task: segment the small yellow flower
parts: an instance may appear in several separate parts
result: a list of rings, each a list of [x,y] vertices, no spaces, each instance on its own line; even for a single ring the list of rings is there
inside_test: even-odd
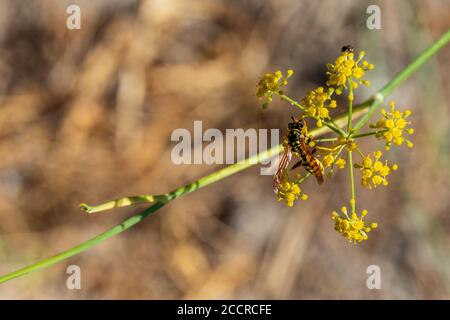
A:
[[[386,150],[389,150],[392,144],[400,146],[404,143],[409,147],[413,147],[413,143],[404,137],[404,133],[410,134],[414,134],[414,129],[409,127],[412,122],[405,120],[410,116],[411,112],[410,110],[406,110],[405,112],[401,112],[395,109],[395,105],[394,101],[390,101],[390,110],[389,112],[382,108],[381,113],[383,118],[375,124],[370,125],[371,128],[375,128],[382,132],[377,132],[376,137],[380,140],[385,140],[386,144],[385,145]]]
[[[318,117],[317,126],[320,127],[323,125],[323,120],[329,118],[329,112],[328,108],[336,108],[336,100],[330,99],[335,89],[329,88],[326,92],[323,87],[320,87],[315,90],[308,92],[306,96],[301,100],[302,104],[306,109],[307,114],[311,117]]]
[[[329,153],[324,156],[322,160],[322,163],[325,168],[331,167],[334,163],[339,169],[344,169],[346,164],[346,163],[345,159],[341,158],[337,158],[336,160],[337,155],[332,154],[334,153]]]
[[[347,150],[350,151],[355,151],[358,147],[357,143],[355,141],[351,140],[352,141],[349,141],[345,144],[347,144]]]
[[[347,137],[341,136],[339,137],[338,138],[338,145],[342,145],[341,146],[345,145],[348,151],[354,151],[358,149],[358,145],[355,140],[353,140]]]
[[[297,183],[293,183],[288,181],[288,176],[285,174],[281,183],[279,187],[277,195],[278,197],[278,201],[284,201],[288,207],[292,207],[294,203],[297,199],[307,200],[308,196],[302,192],[298,184]]]
[[[361,242],[368,239],[368,233],[373,229],[377,227],[377,223],[366,224],[362,219],[368,214],[367,210],[362,210],[360,217],[355,213],[352,213],[350,217],[349,217],[346,206],[341,208],[342,215],[333,210],[332,214],[332,218],[335,223],[335,230],[343,236],[353,243]]]
[[[345,159],[341,158],[339,158],[339,160],[338,158],[336,162],[335,162],[337,167],[341,169],[344,169],[346,164],[346,163]]]
[[[333,162],[334,164],[334,160],[335,160],[333,155],[332,154],[328,154],[324,156],[322,160],[322,163],[325,168],[332,166]]]
[[[263,107],[267,107],[272,100],[273,95],[280,92],[280,87],[287,85],[288,81],[287,80],[293,75],[294,71],[290,69],[286,71],[286,76],[284,77],[282,72],[279,70],[274,73],[275,74],[270,73],[266,73],[262,79],[259,82],[257,86],[257,91],[256,96],[259,98],[265,98],[266,102],[263,105]]]
[[[361,84],[368,86],[370,85],[370,82],[362,79],[366,71],[374,69],[374,65],[369,63],[363,59],[365,52],[363,51],[359,52],[357,60],[354,59],[354,53],[352,52],[344,51],[336,60],[334,64],[327,64],[328,73],[327,71],[328,78],[327,85],[336,87],[336,92],[339,96],[345,87],[346,90],[347,86],[348,79],[352,79],[353,88],[357,88]]]
[[[360,164],[355,164],[355,167],[360,169],[362,174],[361,183],[364,187],[371,189],[373,185],[376,189],[377,186],[382,185],[387,186],[388,184],[387,176],[390,174],[391,169],[395,171],[399,168],[397,164],[390,166],[387,164],[387,160],[383,163],[380,159],[382,155],[382,151],[376,151],[373,153],[374,159],[372,159],[370,154],[364,157]]]

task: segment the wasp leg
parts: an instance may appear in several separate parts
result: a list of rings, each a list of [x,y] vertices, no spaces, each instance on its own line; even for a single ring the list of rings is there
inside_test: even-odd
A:
[[[303,165],[303,161],[301,160],[299,161],[295,164],[294,165],[291,169],[292,170],[293,170],[297,168],[298,168],[298,167]]]
[[[316,148],[320,150],[325,151],[333,152],[337,150],[342,146],[340,145],[336,146],[338,147],[330,148],[318,146]]]
[[[313,154],[318,150],[315,148],[313,148],[311,151],[312,155]]]
[[[306,145],[309,145],[311,143],[312,139],[312,137],[311,136],[307,136],[306,141],[305,139]]]

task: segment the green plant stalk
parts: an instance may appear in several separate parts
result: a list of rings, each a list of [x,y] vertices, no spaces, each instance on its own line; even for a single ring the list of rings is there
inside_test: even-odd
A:
[[[348,153],[349,169],[350,173],[351,193],[351,201],[350,199],[351,210],[352,214],[355,213],[355,203],[356,199],[355,194],[354,172],[352,155],[352,151],[349,150]]]
[[[361,158],[362,162],[364,160],[365,156],[359,147],[357,147],[356,150]]]
[[[91,239],[67,250],[55,255],[37,262],[28,266],[0,277],[0,284],[10,280],[24,275],[34,271],[48,267],[58,262],[62,261],[82,252],[87,250],[95,245],[128,229],[140,222],[145,218],[164,206],[166,204],[159,202],[156,203],[140,213],[133,216],[127,219],[121,223]]]
[[[99,235],[65,251],[0,277],[0,284],[10,280],[52,265],[58,262],[62,261],[82,252],[132,227],[164,206],[167,202],[157,202],[145,210],[127,219],[120,224],[115,226]],[[356,118],[366,112],[366,108],[368,108],[367,112],[355,127],[355,131],[363,126],[368,120],[383,99],[405,80],[410,76],[447,43],[450,41],[450,29],[420,55],[414,61],[398,74],[376,94],[369,100],[353,108],[353,117]],[[171,200],[222,179],[247,168],[253,165],[253,163],[249,163],[249,159],[227,167],[200,179],[193,183],[171,192]],[[259,161],[264,161],[264,153],[268,158],[270,153],[280,151],[283,146],[279,145],[256,156]],[[327,128],[323,127],[311,131],[312,136],[318,136],[326,132]],[[339,117],[340,122],[347,117],[347,113]]]
[[[311,175],[312,174],[308,172],[303,176],[299,178],[300,179],[293,181],[297,184],[299,184],[303,182],[308,179]]]
[[[334,163],[336,160],[340,155],[345,147],[345,145],[342,145],[339,149],[334,157],[333,164],[334,166]]]
[[[330,121],[328,122],[334,126],[334,127],[339,128],[338,132],[336,133],[342,137],[346,137],[347,135],[345,131],[346,130],[341,129],[336,123],[333,119],[333,118],[330,117],[327,121],[324,122]]]
[[[80,208],[86,212],[91,213],[108,210],[121,207],[137,204],[153,202],[165,202],[166,195],[137,195],[135,196],[131,196],[118,199],[106,202],[96,206],[91,206],[84,203],[80,204]]]
[[[353,90],[353,83],[351,78],[348,79],[349,86],[348,105],[348,115],[347,132],[348,137],[351,133],[352,120],[353,104],[354,97]]]
[[[392,93],[394,89],[407,79],[435,54],[447,44],[450,40],[450,29],[449,29],[431,45],[416,57],[410,64],[395,75],[393,79],[386,84],[378,93],[374,95],[370,104],[368,112],[358,121],[354,128],[354,133],[360,129],[365,125],[376,110],[386,97]]]
[[[314,142],[333,142],[338,140],[338,138],[336,137],[332,137],[334,138],[329,138],[315,139]]]
[[[389,131],[390,130],[384,129],[383,130],[368,132],[363,133],[354,135],[351,136],[352,139],[355,139],[370,136]]]

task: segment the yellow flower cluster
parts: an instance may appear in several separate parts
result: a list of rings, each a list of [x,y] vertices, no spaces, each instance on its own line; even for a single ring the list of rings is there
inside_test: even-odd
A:
[[[351,140],[346,142],[346,146],[348,151],[354,151],[358,149],[358,144],[353,140]]]
[[[374,69],[374,65],[365,60],[365,51],[355,51],[352,46],[348,45],[342,48],[341,53],[334,62],[327,64],[326,83],[309,92],[299,101],[293,99],[283,91],[294,71],[290,70],[283,72],[279,70],[274,73],[268,73],[258,82],[256,96],[264,100],[263,108],[267,107],[272,101],[274,95],[293,106],[301,110],[301,119],[310,118],[314,119],[318,128],[326,126],[336,133],[338,137],[326,137],[312,141],[312,135],[308,135],[306,125],[303,126],[299,136],[302,148],[307,141],[311,152],[317,151],[314,164],[321,167],[321,174],[314,171],[320,185],[323,176],[330,177],[339,169],[349,168],[351,189],[350,212],[343,206],[339,213],[333,210],[332,215],[335,226],[335,230],[352,243],[357,243],[367,239],[370,231],[377,227],[377,223],[368,223],[363,221],[367,213],[366,209],[360,213],[355,211],[356,199],[354,169],[359,169],[361,176],[361,184],[365,187],[371,189],[389,184],[388,177],[391,172],[398,169],[397,164],[388,164],[387,160],[382,159],[382,151],[377,151],[367,154],[362,152],[355,139],[366,137],[374,137],[385,142],[385,146],[388,150],[392,144],[397,145],[405,144],[410,148],[414,144],[404,136],[415,133],[408,118],[412,112],[408,110],[401,112],[396,110],[394,102],[390,102],[390,111],[381,110],[382,118],[370,126],[370,132],[358,133],[362,126],[366,124],[372,113],[368,112],[365,117],[356,125],[352,126],[354,91],[361,85],[369,86],[370,82],[366,79],[366,72]],[[299,173],[291,180],[287,170],[283,170],[280,184],[278,173],[275,179],[277,198],[289,207],[293,207],[295,201],[299,199],[305,200],[309,197],[301,191],[300,184],[308,177],[315,174],[311,171],[302,177]],[[348,112],[347,127],[333,121],[331,109],[337,108],[337,95],[344,94],[348,96]],[[289,145],[286,135],[282,143],[285,148]],[[354,154],[361,157],[360,162],[354,163]],[[288,133],[293,133],[293,125],[289,124]],[[326,142],[331,144],[321,144]]]
[[[285,175],[282,182],[279,187],[277,195],[278,197],[278,201],[284,201],[288,207],[292,207],[294,202],[298,199],[307,200],[308,196],[302,192],[298,184],[296,183],[289,182],[288,179],[287,175]]]
[[[377,186],[382,185],[387,186],[388,184],[387,177],[390,173],[391,169],[395,171],[399,168],[397,164],[388,167],[387,160],[383,163],[380,159],[382,155],[382,151],[376,151],[373,153],[374,159],[373,161],[370,154],[364,157],[361,164],[355,164],[355,167],[359,168],[362,172],[361,184],[365,187],[371,189],[373,185],[376,189]]]
[[[341,210],[342,214],[340,214],[335,211],[332,212],[332,218],[335,223],[335,230],[343,236],[348,239],[351,243],[361,242],[368,239],[368,233],[373,229],[377,227],[377,223],[371,223],[366,225],[363,219],[367,214],[367,210],[363,210],[359,218],[356,213],[352,213],[350,218],[348,215],[346,207],[342,207]]]
[[[322,127],[324,119],[329,119],[329,112],[328,108],[336,108],[336,100],[330,99],[335,89],[329,88],[326,92],[323,87],[320,87],[315,90],[308,92],[306,96],[302,100],[302,104],[306,109],[308,116],[313,117],[317,117],[317,126]]]
[[[323,157],[322,162],[323,166],[326,168],[330,167],[334,162],[334,156],[332,154],[328,154]]]
[[[335,163],[338,168],[343,169],[344,169],[346,164],[346,160],[342,158],[338,158]]]
[[[411,125],[411,122],[406,120],[411,114],[411,110],[407,110],[403,112],[396,110],[394,101],[390,101],[390,110],[389,112],[382,108],[381,113],[383,118],[376,123],[369,126],[372,128],[376,128],[382,132],[377,132],[376,136],[378,139],[382,139],[386,141],[385,149],[389,150],[392,143],[399,146],[405,143],[409,148],[413,147],[413,143],[404,137],[404,132],[410,134],[414,134],[414,129],[406,126]]]
[[[267,107],[267,106],[272,100],[273,95],[279,92],[281,87],[287,85],[288,81],[287,80],[293,75],[294,71],[290,69],[286,71],[286,76],[283,76],[283,73],[279,70],[274,73],[275,74],[270,73],[266,73],[262,79],[259,82],[257,86],[257,91],[256,95],[259,99],[264,97],[266,101],[263,105],[263,107]]]
[[[329,86],[336,86],[336,94],[341,94],[344,88],[347,88],[348,79],[352,79],[353,88],[357,88],[359,84],[363,84],[369,87],[370,82],[362,79],[366,71],[374,69],[374,65],[370,63],[363,59],[365,52],[360,50],[357,60],[354,59],[354,53],[352,52],[344,51],[336,60],[334,64],[327,64],[327,70],[328,80],[326,84]]]

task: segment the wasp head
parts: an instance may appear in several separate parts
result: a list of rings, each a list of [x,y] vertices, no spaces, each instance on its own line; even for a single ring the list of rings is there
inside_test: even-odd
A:
[[[301,131],[304,125],[304,120],[302,119],[299,120],[292,116],[292,123],[291,121],[288,125],[288,129],[290,130],[294,130],[295,129]]]

